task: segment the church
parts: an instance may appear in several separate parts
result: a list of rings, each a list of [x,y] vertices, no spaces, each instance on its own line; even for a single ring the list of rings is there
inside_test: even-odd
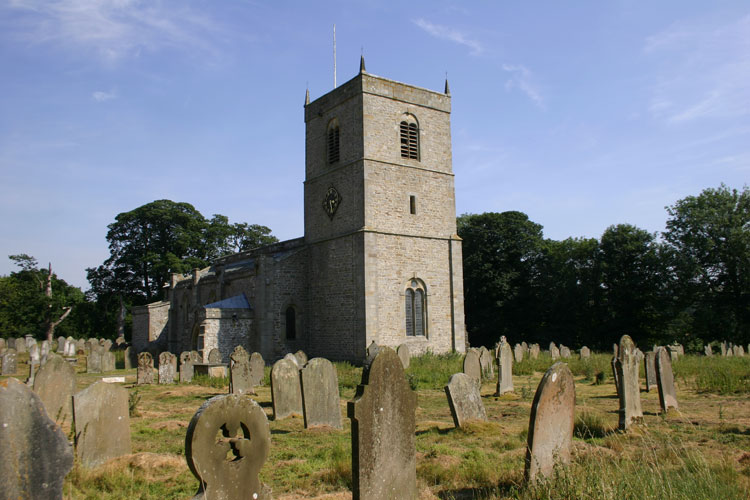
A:
[[[411,353],[466,351],[461,240],[457,237],[450,123],[451,99],[447,81],[444,92],[436,92],[369,74],[362,59],[358,75],[312,102],[307,92],[304,108],[306,154],[304,189],[304,236],[221,258],[208,267],[186,275],[172,274],[165,300],[133,309],[133,346],[138,350],[199,351],[206,362],[209,350],[218,348],[225,363],[236,344],[250,352],[258,351],[269,362],[301,349],[310,356],[361,363],[371,342],[394,347],[407,343]]]

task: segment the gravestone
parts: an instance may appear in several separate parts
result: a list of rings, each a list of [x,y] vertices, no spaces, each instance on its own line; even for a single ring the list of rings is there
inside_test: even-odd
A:
[[[304,367],[307,362],[308,362],[308,358],[306,354],[302,350],[298,350],[294,355],[297,361],[297,363],[300,368]]]
[[[735,345],[733,347],[733,355],[737,357],[743,356],[742,355],[741,350],[741,346]]]
[[[471,378],[464,373],[457,373],[452,375],[445,389],[455,427],[460,427],[471,421],[481,420],[482,422],[487,420],[486,414],[478,388]]]
[[[175,383],[177,371],[177,359],[175,355],[170,352],[166,351],[159,354],[158,380],[158,384],[171,384]]]
[[[0,373],[3,375],[15,375],[17,370],[17,353],[15,349],[9,348],[3,353],[2,358],[2,368]]]
[[[27,380],[26,378],[25,384],[30,387],[33,387],[35,374],[36,370],[39,366],[30,362],[28,365],[29,370],[29,374]]]
[[[370,345],[367,347],[366,352],[366,358],[370,358],[374,357],[377,353],[380,347],[375,341],[372,341]]]
[[[302,415],[303,411],[299,372],[297,365],[289,359],[284,358],[276,362],[273,366],[271,372],[271,391],[274,420],[279,420],[294,414]]]
[[[589,348],[585,346],[583,346],[580,350],[580,359],[590,359],[591,354]]]
[[[404,344],[400,344],[397,349],[397,353],[402,362],[402,364],[405,370],[409,367],[410,363],[410,359],[411,355],[408,345]]]
[[[47,411],[48,416],[60,425],[66,422],[70,425],[73,416],[72,407],[72,397],[76,390],[76,377],[74,368],[60,356],[52,354],[48,359],[47,363],[39,369],[34,381],[33,390],[39,396]]]
[[[139,385],[150,384],[154,384],[154,373],[153,358],[149,352],[143,352],[138,354],[138,362],[136,378],[136,383]]]
[[[199,482],[199,488],[194,500],[231,500],[238,499],[271,500],[271,490],[259,481],[259,473],[269,454],[271,437],[268,420],[262,408],[247,395],[228,394],[216,396],[204,402],[192,418],[188,427],[185,440],[185,453],[189,468]]]
[[[616,392],[619,398],[620,388],[620,377],[617,368],[617,356],[612,358],[611,363],[613,379],[613,382],[615,386]]]
[[[218,349],[214,348],[209,351],[208,358],[208,363],[211,364],[218,364],[222,363],[222,357],[220,352]]]
[[[353,400],[347,403],[347,415],[351,419],[353,500],[414,499],[418,497],[416,478],[415,423],[416,397],[405,377],[402,364],[396,353],[388,347],[381,347],[377,354],[363,370],[362,381]]]
[[[627,335],[623,335],[620,341],[618,353],[620,355],[616,359],[616,369],[619,381],[619,389],[618,394],[620,403],[619,414],[619,429],[625,431],[633,424],[639,422],[643,419],[643,414],[641,406],[639,376],[639,365],[636,353],[636,348],[631,338]]]
[[[670,407],[679,409],[676,397],[676,393],[671,363],[671,357],[667,352],[665,348],[661,348],[656,355],[656,362],[657,382],[660,405],[663,412],[667,412]]]
[[[529,346],[524,340],[521,344],[522,347],[525,354],[528,354],[529,350]]]
[[[564,359],[568,359],[571,358],[571,352],[569,348],[568,347],[561,344],[560,349],[560,357]]]
[[[113,343],[110,339],[105,339],[101,344],[105,351],[110,351]]]
[[[87,373],[102,373],[102,352],[98,346],[91,350],[91,351],[87,357],[86,362],[86,367]]]
[[[23,340],[27,349],[27,351],[30,350],[32,345],[36,344],[36,342],[33,336],[33,335],[28,334],[30,335],[25,335],[24,339]]]
[[[644,367],[646,379],[646,389],[649,393],[653,389],[657,387],[657,377],[656,373],[655,360],[656,354],[650,351],[645,354],[645,362]]]
[[[479,354],[475,349],[470,349],[466,354],[463,363],[463,372],[475,380],[477,385],[480,386],[481,384],[482,372]]]
[[[194,375],[194,371],[192,353],[189,351],[185,351],[180,354],[180,361],[179,372],[180,382],[185,383],[190,383]]]
[[[38,345],[34,342],[29,348],[29,363],[38,366],[40,363],[40,355]]]
[[[727,355],[727,346],[726,341],[723,341],[720,345],[721,356],[723,356],[723,357]]]
[[[264,376],[265,362],[262,356],[259,352],[253,352],[250,356],[250,371],[251,383],[253,387],[264,386]]]
[[[733,355],[733,346],[731,342],[727,344],[726,351],[726,356],[728,357],[732,357]],[[675,356],[671,356],[673,361],[675,360]],[[670,350],[670,355],[672,355],[672,353]]]
[[[17,338],[15,342],[15,349],[18,354],[25,353],[27,352],[27,350],[25,342],[23,338]]]
[[[514,391],[512,372],[513,357],[509,343],[501,336],[501,342],[498,350],[499,354],[497,359],[498,365],[498,375],[495,395],[497,396]]]
[[[491,377],[493,361],[493,357],[490,352],[485,346],[481,346],[479,350],[480,366],[482,374],[483,379],[488,379]]]
[[[513,349],[514,353],[515,363],[519,363],[523,361],[524,351],[524,347],[520,344],[516,344]]]
[[[284,359],[286,359],[293,363],[299,370],[303,367],[299,364],[299,360],[294,354],[290,353],[289,353],[284,356]]]
[[[666,347],[670,356],[672,362],[677,361],[679,357],[679,352],[676,346],[672,345]]]
[[[132,367],[137,366],[137,359],[134,359],[135,350],[129,346],[125,348],[123,353],[124,363],[124,369],[128,370],[134,368]]]
[[[245,349],[241,346],[236,346],[230,356],[230,394],[255,394],[254,388],[251,381],[249,355]]]
[[[129,401],[128,392],[125,388],[102,381],[98,381],[87,388],[75,394],[73,398],[75,429],[75,441],[76,455],[80,463],[85,467],[94,467],[114,458],[131,453],[131,443],[129,421]]]
[[[49,341],[45,340],[41,343],[40,352],[40,364],[43,364],[50,353],[50,345]]]
[[[6,340],[4,338],[0,337],[0,350],[5,349],[6,347]]]
[[[108,372],[116,370],[116,359],[114,354],[111,350],[107,350],[102,353],[102,372]]]
[[[77,356],[76,345],[75,341],[71,339],[67,339],[65,343],[65,357],[69,357],[70,358],[75,357]]]
[[[76,342],[76,354],[86,355],[87,353],[85,341],[84,339],[78,339]]]
[[[705,356],[710,357],[714,356],[713,355],[712,349],[710,345],[706,345],[704,348],[704,352]]]
[[[560,357],[560,353],[559,349],[554,343],[550,343],[550,350],[549,348],[550,355],[553,361],[559,359]]]
[[[60,336],[57,340],[57,345],[56,352],[62,355],[64,355],[65,351],[65,347],[66,341],[65,337]]]
[[[0,444],[0,498],[7,499],[52,500],[63,499],[63,480],[74,464],[73,451],[61,428],[49,418],[40,398],[26,386],[13,378],[0,382]]]
[[[540,478],[547,478],[551,476],[556,465],[569,463],[575,416],[575,386],[573,376],[566,363],[557,362],[547,370],[538,387],[532,404],[527,442],[527,450],[525,462],[525,476],[528,482],[533,482]]]
[[[338,381],[336,368],[329,360],[322,358],[312,358],[300,372],[304,423],[305,428],[320,426],[326,426],[338,429],[342,429]]]
[[[531,359],[537,359],[539,355],[540,351],[540,345],[535,343],[530,347],[529,351],[529,355]]]
[[[15,351],[15,345],[16,339],[13,337],[8,337],[8,338],[6,342],[6,348],[9,349],[14,349]]]

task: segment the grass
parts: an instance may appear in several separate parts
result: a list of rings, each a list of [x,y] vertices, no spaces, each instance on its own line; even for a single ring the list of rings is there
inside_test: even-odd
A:
[[[553,361],[546,355],[514,365],[515,394],[494,398],[495,380],[484,381],[480,392],[489,419],[455,430],[443,388],[452,374],[462,370],[462,356],[430,354],[413,358],[406,375],[418,394],[416,441],[418,483],[421,499],[569,499],[655,499],[750,498],[750,401],[741,386],[750,374],[750,359],[686,356],[674,363],[680,411],[661,416],[656,391],[641,393],[645,425],[624,434],[616,431],[618,401],[611,381],[610,354],[594,354],[590,360],[568,359],[568,363],[576,379],[577,400],[573,461],[548,481],[528,486],[523,476],[530,406],[541,376]],[[198,408],[207,398],[228,392],[227,380],[196,378],[193,384],[134,386],[135,370],[125,371],[131,406],[131,437],[133,453],[89,471],[76,464],[64,483],[65,499],[190,499],[199,484],[188,469],[184,457],[185,429]],[[360,381],[362,369],[347,363],[337,363],[344,429],[304,429],[302,417],[271,421],[271,399],[266,368],[266,384],[258,389],[256,399],[269,417],[272,439],[269,457],[262,469],[260,478],[273,489],[276,500],[322,497],[337,499],[349,498],[352,481],[350,427],[345,408]],[[85,373],[85,364],[78,363],[78,387],[79,391],[102,377]],[[17,378],[26,378],[25,359],[22,354]],[[596,384],[600,372],[608,375]],[[720,382],[729,378],[740,382]]]

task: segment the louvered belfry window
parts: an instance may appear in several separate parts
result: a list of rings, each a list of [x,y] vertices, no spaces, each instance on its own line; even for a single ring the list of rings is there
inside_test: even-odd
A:
[[[402,121],[400,125],[401,157],[404,158],[419,160],[419,132],[418,125],[413,122]]]
[[[339,127],[336,125],[329,127],[328,134],[328,163],[332,164],[339,161],[340,151],[339,144],[340,146],[339,135]]]

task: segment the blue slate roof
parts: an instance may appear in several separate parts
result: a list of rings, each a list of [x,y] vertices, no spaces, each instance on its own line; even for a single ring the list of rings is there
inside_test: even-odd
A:
[[[205,305],[204,308],[225,309],[252,309],[244,293],[242,294],[225,299],[209,304]]]

